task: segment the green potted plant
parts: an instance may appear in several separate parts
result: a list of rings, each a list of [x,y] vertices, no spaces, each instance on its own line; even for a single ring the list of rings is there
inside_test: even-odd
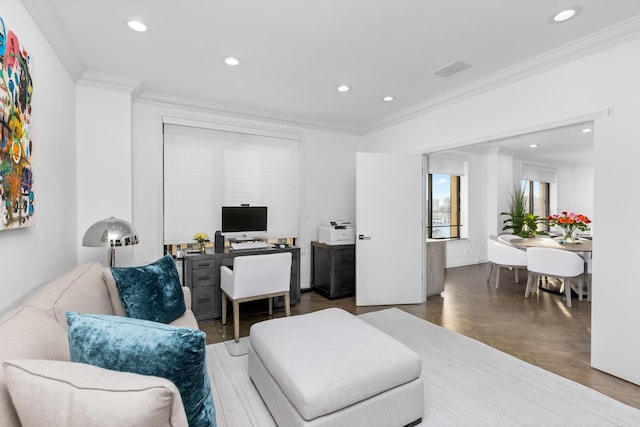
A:
[[[525,213],[525,226],[520,235],[522,237],[534,237],[538,235],[546,235],[549,234],[545,231],[538,231],[538,224],[546,224],[547,220],[531,213]]]
[[[526,223],[525,219],[527,212],[526,213],[527,198],[524,190],[514,185],[513,192],[508,195],[508,211],[499,213],[500,215],[504,215],[508,217],[503,221],[504,226],[502,230],[504,231],[508,230],[512,230],[512,233],[524,237],[528,236],[530,233],[523,231]]]

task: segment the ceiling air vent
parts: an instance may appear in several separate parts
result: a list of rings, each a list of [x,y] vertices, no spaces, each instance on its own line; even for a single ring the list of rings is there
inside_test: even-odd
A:
[[[454,62],[434,71],[433,74],[435,74],[445,78],[460,72],[467,69],[471,67],[471,65],[461,61],[456,61]]]

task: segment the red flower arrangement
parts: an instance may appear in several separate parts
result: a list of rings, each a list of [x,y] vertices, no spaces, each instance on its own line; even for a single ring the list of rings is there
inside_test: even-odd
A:
[[[570,213],[563,211],[561,215],[555,214],[547,217],[550,226],[558,226],[562,228],[565,236],[570,236],[577,229],[582,231],[586,231],[590,229],[589,225],[591,221],[586,215]]]

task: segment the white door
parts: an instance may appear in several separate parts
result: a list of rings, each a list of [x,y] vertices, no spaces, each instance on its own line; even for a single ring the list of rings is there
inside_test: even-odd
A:
[[[424,208],[424,180],[422,170],[422,155],[416,154],[356,153],[356,306],[422,303],[425,299],[423,282],[424,238],[423,216]]]

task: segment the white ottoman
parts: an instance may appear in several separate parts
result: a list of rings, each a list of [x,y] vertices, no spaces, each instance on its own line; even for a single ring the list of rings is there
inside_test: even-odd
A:
[[[345,311],[336,307],[312,313],[262,322],[251,326],[248,359],[249,374],[261,396],[279,426],[367,426],[412,426],[420,423],[423,412],[423,386],[421,378],[421,357],[398,341]]]

